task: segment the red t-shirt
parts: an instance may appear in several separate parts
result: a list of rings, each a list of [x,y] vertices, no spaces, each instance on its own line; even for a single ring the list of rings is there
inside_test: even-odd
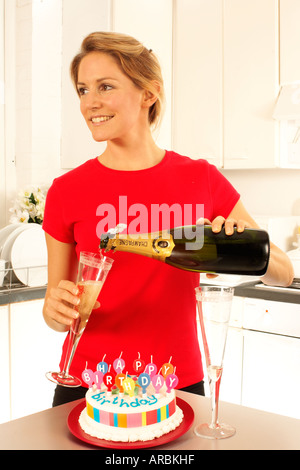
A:
[[[204,204],[204,217],[212,220],[219,215],[227,217],[239,199],[239,194],[215,167],[204,160],[195,160],[167,151],[163,160],[152,168],[136,171],[120,171],[107,168],[94,158],[62,176],[55,179],[47,195],[43,229],[58,241],[69,243],[75,242],[77,254],[81,251],[98,252],[101,232],[120,223],[128,223],[128,234],[134,226],[138,233],[143,233],[180,225],[192,225],[202,214],[197,212],[198,204]],[[167,265],[159,261],[134,254],[118,252],[109,255],[115,260],[99,297],[101,308],[93,311],[76,351],[69,373],[80,377],[87,364],[93,371],[106,353],[105,361],[112,364],[122,351],[122,358],[126,361],[125,372],[133,373],[133,361],[139,356],[147,363],[151,362],[151,355],[158,369],[172,357],[172,363],[176,368],[176,374],[179,378],[178,389],[193,384],[203,379],[203,371],[197,334],[195,293],[194,288],[199,285],[199,274],[184,271]],[[163,204],[172,209],[182,207],[182,221],[170,217],[170,221],[162,220],[151,221],[151,209]],[[63,365],[65,342],[61,364]]]

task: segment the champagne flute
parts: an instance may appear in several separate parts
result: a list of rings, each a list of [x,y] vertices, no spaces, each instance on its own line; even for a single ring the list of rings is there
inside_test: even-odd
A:
[[[69,374],[69,370],[79,341],[84,331],[96,301],[102,288],[108,273],[112,266],[113,260],[103,256],[99,253],[81,252],[80,255],[77,278],[77,286],[79,290],[80,303],[78,307],[73,307],[78,311],[79,315],[77,319],[74,319],[70,328],[68,342],[63,370],[59,372],[50,372],[46,373],[46,377],[51,381],[57,384],[68,387],[79,387],[82,383],[80,379]]]
[[[196,297],[202,337],[210,389],[211,398],[212,418],[210,424],[206,423],[198,425],[194,431],[197,436],[212,439],[221,439],[233,436],[236,431],[232,426],[219,423],[218,417],[219,399],[220,384],[223,370],[223,361],[231,309],[232,300],[234,289],[229,287],[209,286],[196,288]]]

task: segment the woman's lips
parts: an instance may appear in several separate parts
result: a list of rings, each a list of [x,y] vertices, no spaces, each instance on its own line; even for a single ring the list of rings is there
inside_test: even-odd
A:
[[[96,117],[92,117],[91,120],[93,124],[97,124],[99,123],[108,121],[114,117],[112,116],[94,116]]]

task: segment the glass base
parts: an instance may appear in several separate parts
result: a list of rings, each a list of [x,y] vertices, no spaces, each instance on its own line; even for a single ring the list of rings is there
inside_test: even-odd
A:
[[[223,439],[228,438],[233,436],[236,432],[235,428],[229,425],[225,424],[217,424],[216,427],[212,427],[208,424],[206,423],[204,424],[199,425],[194,429],[194,433],[199,437],[210,439]]]
[[[60,372],[47,372],[46,375],[47,379],[59,385],[61,385],[67,387],[74,388],[78,387],[82,385],[82,383],[80,379],[74,376],[68,375],[66,375]]]

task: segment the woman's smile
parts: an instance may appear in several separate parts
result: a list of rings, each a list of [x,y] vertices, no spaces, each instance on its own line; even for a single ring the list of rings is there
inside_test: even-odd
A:
[[[101,123],[106,122],[110,120],[114,117],[113,115],[109,116],[109,115],[106,116],[104,115],[100,116],[96,116],[91,118],[92,123],[95,125],[97,125]]]

